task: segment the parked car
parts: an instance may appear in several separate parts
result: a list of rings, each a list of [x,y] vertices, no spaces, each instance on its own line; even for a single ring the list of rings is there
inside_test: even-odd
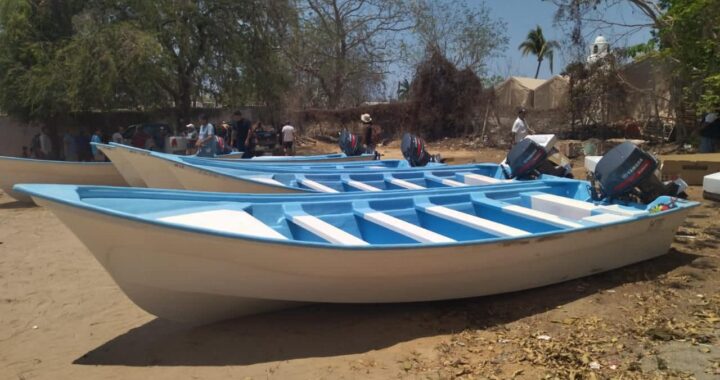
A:
[[[123,139],[126,144],[140,148],[163,152],[167,153],[184,154],[187,147],[187,139],[183,136],[173,135],[173,130],[167,123],[145,123],[141,124],[136,124],[128,126],[123,134]],[[141,134],[137,134],[139,130]]]

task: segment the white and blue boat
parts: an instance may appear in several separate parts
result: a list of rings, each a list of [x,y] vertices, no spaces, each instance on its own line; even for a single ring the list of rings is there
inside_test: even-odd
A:
[[[562,179],[540,180],[472,187],[406,192],[364,192],[329,195],[250,195],[150,189],[57,185],[17,185],[15,190],[33,197],[36,202],[52,210],[81,240],[122,289],[138,306],[159,317],[182,321],[205,322],[310,303],[387,303],[444,300],[503,293],[538,287],[606,271],[666,254],[677,228],[697,203],[661,196],[649,204],[613,201],[593,201],[588,182]]]
[[[113,165],[106,162],[81,162],[46,160],[0,156],[0,189],[8,196],[20,202],[31,202],[31,198],[24,194],[13,191],[13,185],[20,183],[45,183],[89,185],[128,186],[126,182]]]
[[[248,169],[261,166],[266,167],[287,167],[289,171],[293,168],[305,167],[309,170],[343,170],[353,168],[408,168],[407,162],[399,160],[367,160],[373,155],[353,156],[346,156],[342,154],[334,154],[314,156],[264,156],[251,159],[232,159],[222,160],[215,158],[206,158],[194,156],[182,156],[155,152],[126,145],[112,143],[108,144],[95,144],[115,165],[117,169],[128,183],[135,187],[181,188],[177,182],[169,172],[168,166],[187,163],[198,165]]]
[[[197,158],[179,157],[133,148],[112,146],[109,152],[122,150],[122,155],[111,157],[118,165],[118,169],[130,181],[134,175],[142,179],[142,183],[145,187],[203,191],[249,193],[306,193],[321,192],[330,193],[364,191],[414,190],[427,188],[493,184],[505,182],[505,175],[498,164],[473,164],[450,166],[436,163],[423,167],[410,168],[404,160],[383,160],[366,163],[327,163],[323,164],[259,165],[230,162],[220,162]],[[123,158],[128,158],[128,167],[123,166]]]
[[[233,169],[176,164],[167,169],[181,185],[170,188],[203,191],[247,193],[296,193],[301,194],[318,193],[377,192],[400,191],[489,185],[515,181],[504,178],[505,174],[499,164],[475,164],[452,166],[415,168],[403,170],[346,171],[324,172],[299,170],[292,172],[277,172],[270,168],[264,171],[257,169],[253,172]],[[154,187],[167,188],[163,186]]]

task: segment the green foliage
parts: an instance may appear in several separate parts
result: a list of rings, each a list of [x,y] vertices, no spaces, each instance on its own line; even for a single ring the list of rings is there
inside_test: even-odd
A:
[[[666,0],[667,12],[664,17],[666,27],[659,28],[659,36],[662,42],[661,54],[673,58],[678,64],[678,74],[684,80],[683,87],[686,100],[694,104],[699,112],[717,111],[720,107],[720,3],[716,0]]]
[[[32,1],[0,0],[0,108],[11,114],[28,118],[45,119],[70,111],[119,108],[151,108],[171,105],[176,108],[178,116],[187,118],[193,100],[221,99],[227,105],[245,102],[273,102],[287,86],[276,48],[279,31],[270,12],[287,12],[287,3],[280,0],[269,2],[258,0],[238,2],[230,0],[198,1],[144,0]]]
[[[538,64],[535,76],[536,79],[538,76],[542,61],[546,58],[549,62],[550,72],[553,73],[554,49],[559,49],[559,45],[557,41],[549,41],[545,39],[542,29],[539,25],[534,29],[530,30],[526,38],[526,40],[521,43],[518,48],[524,56],[531,54],[537,57]]]
[[[506,48],[508,41],[506,33],[507,25],[504,21],[491,16],[489,8],[483,2],[476,2],[470,6],[467,1],[444,2],[425,0],[419,0],[412,3],[411,11],[415,19],[414,34],[413,38],[417,37],[417,43],[408,43],[404,53],[412,66],[417,66],[421,61],[426,60],[435,52],[439,52],[458,68],[470,68],[476,75],[483,77],[486,73],[486,65],[489,58],[493,57]]]

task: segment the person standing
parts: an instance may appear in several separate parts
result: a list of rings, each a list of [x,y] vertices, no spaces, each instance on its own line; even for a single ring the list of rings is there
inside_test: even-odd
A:
[[[91,150],[94,161],[99,162],[105,162],[105,156],[98,148],[95,144],[91,144]],[[96,129],[94,133],[91,138],[90,142],[98,144],[103,142],[102,141],[101,133],[100,129]]]
[[[366,153],[370,154],[375,153],[376,146],[380,138],[382,131],[380,125],[373,124],[373,120],[369,114],[362,114],[361,119],[364,129],[363,133],[366,149]]]
[[[206,114],[201,114],[199,118],[200,125],[198,132],[198,138],[197,142],[198,152],[198,156],[213,157],[215,153],[216,144],[214,126],[210,123],[208,118]]]
[[[253,125],[249,128],[248,134],[244,142],[245,150],[241,158],[251,158],[255,156],[255,151],[257,143],[258,142],[256,133],[258,129],[262,129],[263,127],[262,123],[258,121]]]
[[[196,154],[197,131],[194,125],[191,123],[185,126],[185,136],[187,140],[187,144],[186,155]]]
[[[533,135],[535,132],[528,125],[525,119],[526,114],[526,110],[522,107],[518,112],[518,116],[514,123],[512,127],[513,139],[514,144],[515,144],[521,141],[527,136],[532,133]]]
[[[231,126],[232,128],[231,145],[235,148],[240,152],[244,152],[245,148],[245,142],[247,138],[251,125],[250,121],[244,118],[240,111],[235,111],[233,114]]]
[[[718,139],[720,139],[720,119],[716,113],[712,112],[706,115],[704,119],[704,126],[701,128],[699,133],[700,137],[700,145],[699,149],[700,153],[711,153],[715,152]]]
[[[40,158],[45,159],[51,159],[53,152],[53,148],[51,139],[48,134],[48,127],[43,127],[39,136],[39,150],[41,154]]]
[[[118,128],[118,130],[112,135],[111,139],[113,143],[122,144],[124,143],[123,134],[125,130],[122,126]]]
[[[294,150],[295,128],[289,123],[291,122],[286,122],[284,126],[283,126],[281,130],[282,140],[284,152],[286,156],[290,156],[294,154]]]
[[[64,157],[66,161],[78,161],[78,155],[75,137],[72,135],[70,130],[66,130],[63,137],[63,147]]]

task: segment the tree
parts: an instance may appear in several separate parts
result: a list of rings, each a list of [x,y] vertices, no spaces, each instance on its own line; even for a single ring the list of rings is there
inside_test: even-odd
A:
[[[9,114],[21,117],[25,119],[43,118],[69,108],[65,88],[60,84],[64,74],[59,70],[56,55],[73,35],[72,18],[82,10],[84,1],[24,1],[0,0],[0,109]]]
[[[553,71],[554,49],[559,48],[559,45],[557,41],[550,41],[546,40],[543,34],[542,28],[538,25],[535,29],[531,29],[526,38],[526,40],[521,43],[518,48],[524,56],[531,54],[536,56],[538,63],[535,75],[535,79],[538,77],[541,65],[544,59],[548,59],[551,74]]]
[[[642,57],[655,57],[663,59],[663,62],[672,62],[673,76],[667,79],[672,83],[672,103],[675,109],[679,137],[684,137],[687,133],[683,120],[695,120],[693,113],[699,113],[720,109],[720,67],[717,63],[720,55],[720,36],[716,26],[720,16],[720,2],[713,0],[551,0],[557,5],[556,19],[559,23],[572,25],[571,42],[578,46],[582,45],[582,29],[587,28],[600,29],[604,27],[622,28],[624,34],[630,34],[642,30],[651,29],[652,37],[647,43],[629,48],[627,53],[642,53]],[[630,7],[645,16],[646,20],[632,24],[607,20],[605,16],[610,8],[619,6]]]
[[[285,68],[279,63],[276,12],[287,12],[287,1],[178,0],[145,1],[141,0],[35,1],[0,0],[0,107],[11,114],[30,118],[45,119],[57,114],[90,109],[174,107],[179,118],[188,119],[193,100],[210,97],[219,98],[228,104],[276,98],[283,89]]]
[[[658,32],[658,37],[663,43],[660,47],[659,55],[670,57],[676,64],[676,72],[682,80],[683,99],[693,105],[699,113],[718,111],[720,106],[720,31],[717,25],[720,18],[720,2],[711,0],[668,0],[664,3],[667,7],[667,12],[663,17],[663,23]]]
[[[397,89],[396,93],[399,100],[404,100],[408,98],[411,85],[408,79],[402,79],[404,80],[398,82]]]
[[[413,1],[411,9],[415,25],[411,39],[405,42],[404,51],[406,61],[413,67],[426,60],[432,54],[439,52],[455,66],[461,68],[469,68],[477,75],[483,77],[486,73],[486,64],[488,59],[498,55],[507,46],[508,38],[505,32],[507,25],[503,20],[491,17],[489,8],[482,2],[474,2],[471,7],[466,1],[443,2],[424,0]]]
[[[407,20],[404,2],[400,0],[303,0],[298,2],[298,19],[287,39],[287,45],[284,50],[288,59],[297,72],[296,78],[306,89],[319,88],[320,95],[307,94],[317,105],[335,108],[355,103],[383,83],[387,65],[391,60],[395,45],[396,34],[409,29],[411,25]]]

